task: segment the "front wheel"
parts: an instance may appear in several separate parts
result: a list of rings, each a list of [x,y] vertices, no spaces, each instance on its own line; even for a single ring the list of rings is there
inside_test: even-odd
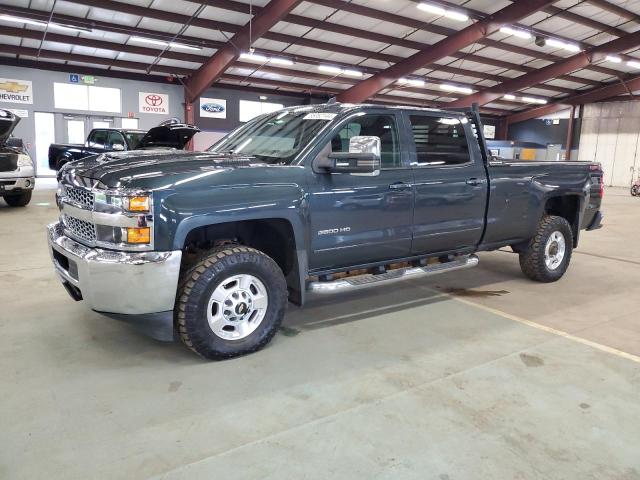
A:
[[[23,207],[27,205],[31,201],[32,195],[32,191],[28,191],[20,194],[8,194],[4,196],[4,199],[7,204],[12,207]]]
[[[640,196],[640,186],[638,185],[633,185],[631,188],[631,195],[634,196]]]
[[[541,220],[536,233],[519,255],[520,264],[522,272],[529,278],[536,281],[548,283],[557,281],[563,276],[569,265],[572,253],[573,243],[573,237],[570,225],[566,219],[556,216],[545,215]]]
[[[283,273],[275,261],[265,254],[252,248],[241,246],[231,246],[214,250],[182,275],[178,291],[174,315],[175,325],[184,344],[194,352],[208,359],[223,359],[258,351],[269,343],[277,331],[283,319],[287,301],[287,288]]]

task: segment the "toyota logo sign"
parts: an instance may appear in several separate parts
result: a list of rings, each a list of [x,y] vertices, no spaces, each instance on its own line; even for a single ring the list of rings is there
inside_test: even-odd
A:
[[[139,110],[141,113],[168,114],[168,103],[169,105],[168,95],[159,93],[139,92]]]
[[[145,101],[148,105],[153,106],[158,106],[162,105],[163,101],[161,96],[156,94],[150,94],[145,97]]]

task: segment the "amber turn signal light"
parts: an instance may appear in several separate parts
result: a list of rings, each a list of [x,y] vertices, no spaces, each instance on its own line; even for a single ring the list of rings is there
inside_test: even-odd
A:
[[[150,198],[147,196],[134,196],[132,197],[128,197],[128,210],[134,212],[145,212],[149,211],[150,207]]]
[[[137,228],[131,227],[127,227],[127,243],[138,244],[147,244],[151,243],[150,232],[150,227]]]

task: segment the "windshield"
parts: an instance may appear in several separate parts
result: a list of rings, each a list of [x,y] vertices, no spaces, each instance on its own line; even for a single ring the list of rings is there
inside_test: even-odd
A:
[[[124,134],[127,140],[127,142],[130,147],[130,149],[135,149],[145,135],[145,132],[124,132]]]
[[[309,144],[325,125],[335,117],[336,113],[328,113],[310,112],[308,107],[303,109],[281,111],[256,118],[237,130],[231,133],[212,146],[209,151],[216,152],[235,153],[255,157],[260,160],[272,164],[290,164],[302,149]]]

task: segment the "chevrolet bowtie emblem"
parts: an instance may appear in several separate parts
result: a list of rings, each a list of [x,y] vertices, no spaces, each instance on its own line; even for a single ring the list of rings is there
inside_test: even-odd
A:
[[[28,85],[23,84],[15,82],[3,82],[1,83],[0,84],[0,90],[3,90],[12,93],[18,93],[26,91],[28,89]]]

